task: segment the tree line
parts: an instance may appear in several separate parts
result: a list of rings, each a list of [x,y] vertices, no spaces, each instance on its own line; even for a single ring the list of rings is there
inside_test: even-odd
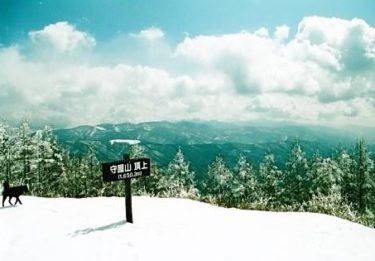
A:
[[[317,152],[312,158],[307,158],[299,141],[295,142],[283,167],[278,167],[275,162],[275,156],[270,152],[266,153],[259,165],[255,167],[245,156],[240,155],[234,167],[229,168],[223,157],[219,155],[209,164],[204,180],[197,180],[184,156],[183,151],[179,148],[174,157],[167,166],[159,166],[153,163],[151,176],[132,180],[132,189],[134,194],[167,197],[183,197],[196,199],[227,207],[279,211],[309,211],[335,215],[371,226],[375,226],[375,180],[374,161],[368,151],[364,140],[359,140],[353,149],[349,150],[342,148],[330,157],[324,157]],[[17,128],[13,128],[4,123],[0,123],[0,180],[7,180],[12,184],[28,184],[31,195],[47,197],[81,197],[104,196],[124,196],[124,185],[120,182],[102,183],[101,166],[94,149],[90,147],[86,155],[72,155],[58,143],[50,127],[34,131],[26,121]],[[147,157],[141,145],[133,145],[130,150],[130,158]]]

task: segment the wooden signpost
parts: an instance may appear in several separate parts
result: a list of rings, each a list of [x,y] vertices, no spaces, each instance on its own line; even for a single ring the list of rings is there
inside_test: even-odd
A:
[[[129,159],[129,155],[125,154],[122,161],[119,161],[104,163],[102,165],[103,182],[119,181],[124,180],[125,186],[125,201],[126,221],[133,224],[132,210],[131,187],[131,179],[136,177],[149,176],[151,172],[150,158]]]

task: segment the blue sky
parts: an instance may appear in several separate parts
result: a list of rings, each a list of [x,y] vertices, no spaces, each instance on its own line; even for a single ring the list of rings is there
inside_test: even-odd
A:
[[[191,0],[129,1],[87,0],[45,1],[0,0],[0,116],[15,123],[25,117],[38,124],[51,124],[60,127],[107,122],[195,119],[233,121],[269,120],[341,126],[348,124],[375,127],[375,15],[375,1],[315,1],[239,0],[235,1]]]
[[[302,1],[294,0],[270,0],[266,1],[254,0],[221,1],[209,0],[159,0],[155,1],[145,0],[67,0],[63,1],[49,0],[32,1],[26,0],[0,0],[0,30],[1,42],[8,44],[26,36],[29,31],[40,29],[46,25],[61,21],[67,21],[74,24],[82,30],[89,32],[99,40],[104,41],[120,32],[135,32],[151,26],[161,27],[173,39],[183,39],[185,32],[193,35],[206,34],[220,34],[237,32],[243,30],[254,30],[261,27],[273,28],[282,24],[289,25],[293,30],[303,17],[312,16],[340,17],[346,19],[357,17],[364,19],[371,25],[375,25],[375,2],[371,0],[338,0],[328,1],[306,0]]]

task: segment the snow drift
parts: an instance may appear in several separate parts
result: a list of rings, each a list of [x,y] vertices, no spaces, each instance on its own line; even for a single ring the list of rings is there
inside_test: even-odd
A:
[[[23,260],[49,261],[54,260],[107,260],[127,260],[173,261],[180,260],[298,260],[352,260],[371,261],[375,260],[375,230],[367,227],[327,215],[307,213],[279,213],[219,208],[208,204],[182,199],[166,199],[142,197],[133,197],[134,224],[124,222],[124,198],[51,199],[31,197],[22,197],[23,206],[0,208],[0,260],[8,261]]]

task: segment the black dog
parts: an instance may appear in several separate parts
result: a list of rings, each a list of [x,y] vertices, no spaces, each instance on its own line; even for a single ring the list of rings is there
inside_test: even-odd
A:
[[[3,196],[2,205],[4,208],[4,203],[7,197],[9,197],[9,201],[8,201],[10,205],[13,205],[11,202],[11,200],[14,196],[16,199],[16,200],[15,204],[16,205],[18,201],[21,205],[22,203],[19,198],[20,195],[26,192],[28,192],[28,187],[24,185],[23,186],[9,187],[9,184],[6,180],[3,185]]]

